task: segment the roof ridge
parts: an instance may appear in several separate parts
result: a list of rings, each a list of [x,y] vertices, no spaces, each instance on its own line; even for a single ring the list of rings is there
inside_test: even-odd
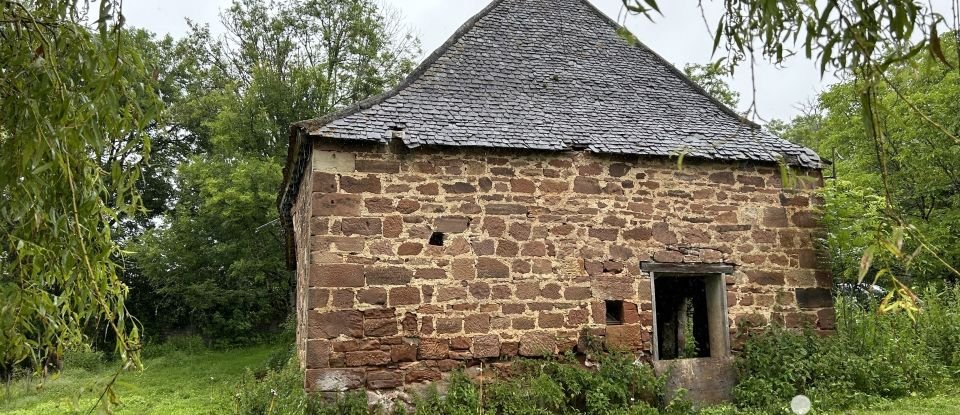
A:
[[[649,53],[675,75],[694,89],[698,93],[709,99],[712,103],[716,105],[724,112],[732,116],[751,127],[758,129],[762,128],[759,124],[743,116],[719,100],[690,78],[661,55],[645,44],[626,27],[604,13],[588,0],[577,0],[583,3],[592,11],[617,30],[621,30],[625,31],[632,37],[635,42],[634,47],[638,47]]]
[[[342,109],[317,118],[296,122],[294,126],[308,130],[372,107],[383,102],[396,95],[415,82],[429,69],[435,64],[437,60],[441,57],[479,22],[498,6],[508,0],[494,0],[465,22],[442,44],[437,48],[424,60],[400,83],[387,91],[360,101]]]

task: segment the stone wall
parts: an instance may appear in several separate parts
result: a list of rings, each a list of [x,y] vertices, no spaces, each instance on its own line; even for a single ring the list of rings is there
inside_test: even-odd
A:
[[[829,288],[833,282],[814,249],[817,199],[806,189],[784,189],[777,167],[687,160],[680,171],[675,160],[595,155],[582,152],[557,153],[423,148],[409,150],[401,145],[383,146],[327,143],[314,144],[311,179],[305,181],[294,209],[298,246],[299,344],[306,371],[306,388],[317,391],[336,391],[353,388],[386,389],[441,379],[445,371],[477,362],[574,350],[582,328],[605,338],[610,346],[650,356],[653,317],[649,276],[639,269],[643,261],[735,264],[735,272],[726,278],[730,332],[777,322],[793,328],[807,324],[831,331],[834,319]],[[606,326],[604,300],[624,300],[623,325]],[[442,247],[429,244],[436,232],[444,234]],[[800,183],[820,183],[819,172],[810,172],[815,180]]]

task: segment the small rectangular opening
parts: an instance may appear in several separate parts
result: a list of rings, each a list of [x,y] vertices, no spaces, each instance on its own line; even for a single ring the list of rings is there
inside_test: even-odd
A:
[[[623,318],[624,314],[623,305],[623,300],[606,300],[605,303],[606,325],[622,325],[624,320]]]
[[[656,349],[658,360],[665,360],[692,358],[719,357],[727,354],[727,328],[725,304],[725,292],[722,275],[691,275],[687,274],[663,275],[658,274],[654,278]]]
[[[441,232],[433,232],[430,237],[428,243],[433,246],[443,246],[444,244],[444,234]]]

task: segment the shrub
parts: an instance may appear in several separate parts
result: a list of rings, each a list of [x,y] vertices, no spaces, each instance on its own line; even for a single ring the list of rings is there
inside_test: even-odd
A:
[[[442,395],[434,384],[423,393],[413,397],[417,415],[475,415],[481,407],[489,414],[534,415],[550,414],[659,415],[677,415],[693,413],[691,404],[682,393],[671,399],[665,397],[665,378],[655,375],[649,365],[637,365],[629,355],[597,355],[599,367],[595,370],[585,368],[571,355],[553,359],[516,361],[507,377],[482,383],[472,380],[462,372],[454,372]],[[237,387],[234,397],[236,413],[241,414],[380,415],[389,413],[397,415],[406,413],[403,404],[393,405],[392,412],[380,407],[368,408],[366,396],[362,391],[345,394],[332,401],[306,394],[303,389],[302,374],[296,359],[292,357],[281,369],[268,369],[259,377],[249,370]]]
[[[415,400],[418,415],[460,415],[475,414],[482,406],[486,413],[528,415],[547,414],[686,414],[692,411],[690,402],[681,394],[668,401],[665,395],[665,378],[654,374],[651,366],[634,364],[632,356],[616,354],[598,354],[598,369],[593,370],[582,367],[573,355],[553,359],[516,361],[508,377],[481,384],[470,380],[461,372],[452,377],[445,399],[433,388]]]
[[[168,337],[161,343],[149,343],[144,346],[142,353],[142,357],[146,359],[170,355],[175,353],[196,354],[208,349],[201,337],[197,335],[173,335]]]
[[[904,313],[878,313],[876,305],[864,307],[862,303],[849,302],[842,298],[836,299],[837,330],[835,335],[823,338],[808,332],[790,331],[775,327],[750,337],[736,363],[741,380],[734,390],[734,401],[742,408],[758,409],[771,413],[787,413],[786,403],[794,396],[801,393],[810,396],[820,409],[843,409],[866,406],[879,399],[893,399],[933,389],[936,385],[936,380],[958,375],[960,366],[957,345],[960,339],[960,305],[957,287],[941,291],[929,289],[924,292],[923,311],[912,319]]]
[[[79,369],[89,371],[94,371],[102,367],[106,360],[105,356],[103,352],[94,350],[89,347],[83,347],[81,348],[68,349],[64,352],[63,359],[63,367],[68,370]]]

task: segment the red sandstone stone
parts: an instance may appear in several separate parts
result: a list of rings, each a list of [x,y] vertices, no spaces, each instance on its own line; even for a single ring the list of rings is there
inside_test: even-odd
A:
[[[417,211],[421,208],[421,204],[415,200],[404,199],[397,202],[397,206],[396,208],[397,212],[404,214],[409,214],[413,213]]]
[[[398,287],[390,289],[389,302],[391,306],[412,305],[420,303],[420,290],[416,287]]]
[[[366,374],[367,388],[373,390],[398,388],[403,385],[404,377],[398,371],[371,371]]]
[[[314,172],[313,175],[313,186],[312,191],[322,193],[336,193],[338,190],[336,175],[330,173]]]
[[[764,209],[763,216],[763,226],[776,228],[777,227],[788,227],[786,212],[785,208],[773,207],[768,207]]]
[[[412,277],[413,273],[410,269],[402,267],[386,266],[368,266],[365,270],[364,274],[368,285],[404,285],[409,283]]]
[[[315,216],[358,216],[360,213],[360,196],[354,195],[335,193],[330,193],[326,194],[320,193],[315,193],[312,207],[312,214]]]
[[[449,345],[448,340],[442,339],[421,338],[420,341],[418,353],[419,359],[426,360],[433,360],[446,359],[449,352]]]
[[[501,349],[499,336],[495,335],[485,335],[476,337],[473,339],[472,348],[471,350],[474,357],[479,358],[495,358],[500,356]]]
[[[405,242],[398,247],[397,254],[403,256],[412,256],[417,255],[421,253],[423,249],[423,244],[415,242]]]
[[[373,366],[384,365],[390,363],[390,354],[386,351],[365,351],[345,352],[345,363],[348,367],[367,366]]]
[[[342,176],[340,180],[341,189],[347,193],[381,193],[381,183],[379,178],[373,175],[369,175],[369,176],[362,178],[347,176]]]
[[[364,286],[364,266],[355,264],[315,264],[310,268],[311,274],[311,286],[320,287],[360,287]]]
[[[451,334],[460,333],[463,329],[463,318],[457,317],[450,317],[448,318],[441,318],[437,319],[436,326],[436,330],[438,334]]]
[[[464,321],[464,331],[467,333],[485,333],[489,331],[490,327],[490,316],[486,314],[471,314],[466,317]]]
[[[510,275],[510,271],[507,265],[497,259],[489,258],[478,258],[476,267],[477,271],[477,278],[508,278]]]
[[[442,374],[439,370],[431,369],[415,369],[407,372],[405,379],[406,383],[418,383],[435,382],[442,379]]]
[[[555,353],[557,348],[557,341],[554,334],[546,332],[527,332],[522,334],[520,340],[519,355],[529,357],[534,357],[538,356],[551,355]]]

